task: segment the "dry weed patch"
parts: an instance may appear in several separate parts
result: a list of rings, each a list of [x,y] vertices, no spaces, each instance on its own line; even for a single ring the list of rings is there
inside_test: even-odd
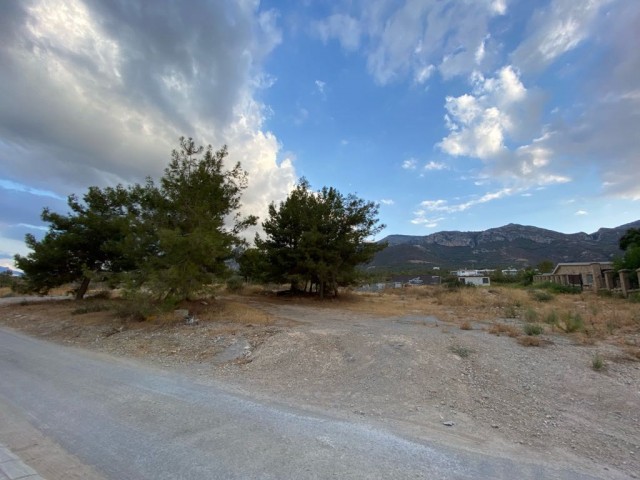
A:
[[[530,336],[526,335],[528,336],[521,336],[517,338],[517,342],[521,345],[526,346],[540,346],[541,344],[541,340],[539,337],[535,336]]]
[[[520,335],[520,331],[517,327],[510,325],[499,323],[493,323],[489,329],[488,332],[495,335],[500,336],[504,334],[510,337],[517,337]]]

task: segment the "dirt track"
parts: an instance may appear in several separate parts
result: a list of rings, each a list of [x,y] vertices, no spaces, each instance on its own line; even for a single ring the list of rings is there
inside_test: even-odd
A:
[[[400,316],[381,316],[306,302],[271,301],[251,296],[240,301],[269,320],[263,324],[203,322],[196,326],[177,324],[152,330],[134,327],[123,329],[108,324],[106,312],[70,316],[71,304],[62,304],[44,309],[42,305],[5,307],[0,312],[0,320],[6,325],[61,342],[142,359],[171,368],[186,369],[205,378],[220,379],[236,387],[279,402],[326,410],[343,417],[362,417],[408,435],[445,442],[480,451],[502,452],[506,455],[542,458],[554,463],[577,466],[603,478],[619,478],[618,472],[633,479],[640,468],[640,365],[613,343],[579,344],[570,336],[546,333],[542,347],[523,347],[508,337],[488,334],[485,321],[472,322],[473,330],[461,330],[456,323],[446,323],[424,311]],[[606,359],[606,369],[598,372],[590,368],[596,350]]]

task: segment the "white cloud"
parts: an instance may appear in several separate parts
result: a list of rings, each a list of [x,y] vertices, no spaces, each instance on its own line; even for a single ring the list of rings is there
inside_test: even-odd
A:
[[[457,204],[451,204],[445,200],[426,200],[420,203],[420,205],[424,211],[431,212],[456,213],[464,211],[474,206],[513,195],[517,191],[511,188],[505,188],[498,191],[487,193],[480,197],[469,200],[469,201]]]
[[[483,175],[501,178],[513,184],[537,185],[570,181],[568,177],[553,172],[553,151],[542,141],[545,137],[531,139],[539,127],[539,118],[541,95],[536,91],[531,92],[527,90],[520,79],[518,71],[510,66],[504,66],[492,77],[486,77],[475,71],[471,76],[472,92],[458,97],[447,97],[445,105],[446,112],[445,123],[450,132],[438,145],[444,152],[454,156],[463,156],[477,158],[483,161],[485,165]]]
[[[440,162],[430,161],[424,167],[424,169],[429,171],[438,170],[443,170],[447,168],[445,164]]]
[[[386,0],[369,0],[351,3],[349,7],[352,14],[336,13],[313,25],[313,29],[324,42],[336,38],[345,50],[354,51],[360,48],[366,56],[368,69],[378,83],[384,84],[410,77],[417,84],[425,84],[436,70],[445,78],[469,73],[473,67],[478,49],[482,46],[485,50],[499,47],[486,41],[491,18],[506,13],[507,7],[505,0],[487,0],[471,2],[432,2],[418,1],[390,2]]]
[[[317,89],[320,94],[324,94],[325,92],[325,90],[326,82],[319,80],[315,80],[315,82],[314,82]]]
[[[444,221],[444,217],[431,217],[427,216],[427,212],[423,210],[419,210],[414,213],[414,217],[410,222],[415,225],[419,225],[423,226],[427,228],[436,228],[443,219]]]
[[[405,160],[404,160],[402,164],[402,168],[408,170],[416,170],[418,161],[414,158],[410,158]]]
[[[579,210],[575,212],[576,217],[577,216],[584,216],[588,215],[588,212],[584,210]]]
[[[545,7],[540,8],[532,17],[528,28],[531,32],[513,53],[513,60],[520,68],[528,70],[539,70],[544,68],[564,53],[575,48],[588,37],[600,10],[605,6],[609,4],[614,0],[591,0],[579,2],[572,0],[555,0]]]
[[[155,1],[153,23],[138,2],[102,2],[71,0],[36,0],[30,3],[0,4],[0,17],[11,15],[11,29],[3,31],[0,46],[0,133],[0,153],[4,177],[35,190],[47,190],[60,196],[82,191],[88,186],[142,181],[147,174],[156,177],[162,172],[180,135],[193,136],[198,143],[211,143],[215,148],[228,143],[231,162],[240,159],[250,178],[243,204],[247,210],[264,211],[269,201],[284,198],[296,176],[292,162],[279,156],[280,145],[272,133],[264,130],[265,106],[254,100],[255,90],[267,88],[276,80],[262,72],[262,62],[282,39],[274,11],[260,11],[257,2],[211,2],[185,9],[168,1]]]
[[[389,206],[392,205],[394,205],[394,200],[390,199],[381,199],[380,202],[381,204]]]
[[[337,39],[345,50],[349,51],[353,51],[357,50],[360,44],[361,30],[360,22],[356,19],[348,15],[342,14],[335,14],[320,22],[315,22],[313,26],[315,31],[325,43],[332,39]]]

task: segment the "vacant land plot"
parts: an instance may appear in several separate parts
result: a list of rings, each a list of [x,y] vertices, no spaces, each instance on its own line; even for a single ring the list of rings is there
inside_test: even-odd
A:
[[[191,326],[172,314],[154,315],[144,321],[122,320],[123,305],[113,300],[92,299],[78,303],[69,301],[50,304],[18,304],[0,308],[0,324],[55,341],[139,359],[201,376],[202,381],[212,378],[270,399],[381,424],[403,434],[511,456],[535,457],[582,467],[603,478],[634,477],[640,470],[640,306],[636,302],[587,294],[553,296],[544,292],[505,288],[448,290],[443,288],[422,287],[381,294],[345,294],[338,300],[321,302],[314,299],[282,298],[262,293],[231,295],[184,305],[199,321]]]

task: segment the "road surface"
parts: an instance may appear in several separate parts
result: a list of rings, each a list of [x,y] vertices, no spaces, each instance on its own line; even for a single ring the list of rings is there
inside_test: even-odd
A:
[[[542,463],[529,463],[513,459],[490,456],[402,437],[365,422],[350,422],[282,405],[270,404],[231,392],[222,385],[201,383],[187,375],[164,371],[135,363],[35,339],[0,328],[0,409],[11,410],[10,418],[26,423],[105,479],[315,479],[329,478],[350,479],[426,478],[431,479],[511,479],[515,478],[564,479],[595,478],[578,472],[555,467],[534,456],[530,460]],[[11,445],[11,438],[2,438],[4,430],[0,427],[0,443]]]

